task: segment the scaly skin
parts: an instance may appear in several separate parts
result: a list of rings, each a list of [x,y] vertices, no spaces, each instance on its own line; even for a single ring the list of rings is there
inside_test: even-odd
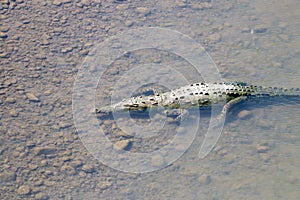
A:
[[[248,85],[244,83],[196,83],[190,85],[184,86],[174,90],[167,92],[150,96],[141,96],[129,98],[115,104],[96,109],[96,113],[107,113],[131,110],[143,110],[153,108],[180,109],[184,109],[193,107],[204,106],[226,102],[222,112],[226,112],[233,105],[241,100],[249,98],[256,98],[272,96],[300,96],[300,89],[289,89]]]

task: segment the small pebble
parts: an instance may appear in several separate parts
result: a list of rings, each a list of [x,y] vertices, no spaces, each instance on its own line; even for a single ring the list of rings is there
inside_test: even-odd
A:
[[[1,173],[0,175],[0,179],[2,183],[6,182],[15,181],[16,179],[16,173],[12,172],[8,172],[4,173]]]
[[[46,90],[43,94],[46,96],[48,96],[52,94],[52,90],[50,89],[48,90]]]
[[[127,20],[126,22],[125,20],[125,24],[128,28],[129,27],[133,25],[133,22],[129,20]]]
[[[35,143],[32,141],[27,141],[25,145],[26,147],[31,148],[35,146]]]
[[[7,89],[0,89],[0,95],[6,94],[5,93],[9,90]]]
[[[8,36],[6,33],[2,32],[0,32],[0,38],[7,38]]]
[[[97,187],[103,190],[107,189],[112,186],[112,183],[108,181],[104,181],[99,183],[98,182]]]
[[[30,101],[34,102],[38,102],[39,101],[39,97],[38,99],[33,93],[27,93],[26,95],[29,100]]]
[[[249,111],[247,110],[243,110],[238,113],[238,118],[241,119],[247,119],[252,116],[250,115],[253,114]]]
[[[46,154],[44,155],[52,154],[56,152],[56,148],[52,147],[35,147],[33,150],[33,151],[35,155],[39,155]]]
[[[282,41],[287,42],[288,42],[290,38],[289,35],[285,34],[280,34],[279,37]]]
[[[60,129],[64,129],[72,126],[72,123],[70,123],[66,121],[60,121],[58,124],[58,125]]]
[[[9,30],[9,26],[2,25],[1,27],[0,25],[0,32],[8,32]]]
[[[128,148],[131,143],[129,140],[122,140],[120,141],[119,141],[114,144],[114,149],[119,150],[124,150]]]
[[[31,191],[30,187],[26,185],[23,185],[19,187],[17,191],[18,195],[27,195],[31,193]]]
[[[257,126],[258,126],[265,129],[269,129],[271,126],[270,122],[266,120],[261,120],[257,122]]]
[[[13,111],[12,109],[9,113],[10,116],[13,117],[17,117],[19,113],[18,112],[18,111],[14,109]]]
[[[178,134],[183,134],[187,133],[187,132],[186,128],[185,128],[181,126],[176,129]]]
[[[125,10],[129,7],[128,6],[127,4],[118,4],[120,5],[116,6],[116,9],[119,10]]]
[[[0,14],[0,20],[4,20],[8,18],[8,15],[2,14]]]
[[[48,161],[47,160],[43,160],[40,162],[40,166],[43,167],[48,165]]]
[[[73,1],[71,0],[62,0],[62,3],[67,4],[67,3],[71,3]]]
[[[116,135],[124,137],[128,137],[133,135],[134,134],[129,134],[121,130],[117,130],[116,133]],[[112,127],[112,129],[113,129],[113,128]]]
[[[221,149],[223,150],[218,151],[218,155],[223,156],[229,153],[228,152],[226,149]]]
[[[265,33],[267,31],[267,27],[263,25],[259,25],[255,26],[252,30],[251,28],[251,32],[252,34],[257,33]]]
[[[165,163],[164,158],[160,155],[156,155],[151,157],[152,161],[151,164],[152,162],[152,166],[157,166],[155,167],[161,166]]]
[[[12,104],[16,102],[16,99],[12,97],[7,97],[6,102]]]
[[[284,22],[279,22],[278,27],[282,28],[286,28],[288,25],[288,23]]]
[[[258,145],[257,146],[257,152],[260,153],[266,153],[269,149],[270,151],[270,147],[268,143],[263,143]]]
[[[9,58],[10,54],[11,53],[4,52],[2,53],[0,53],[0,58]]]
[[[72,166],[68,165],[63,165],[60,170],[62,170],[60,171],[68,175],[75,175],[76,173],[76,171]]]
[[[275,62],[271,65],[274,67],[278,68],[282,67],[282,64],[279,62]]]
[[[90,50],[84,49],[79,52],[82,56],[88,55],[89,51]]]
[[[30,164],[29,163],[28,168],[33,171],[37,169],[38,167],[38,165],[34,164]]]
[[[209,35],[208,39],[212,42],[217,43],[215,42],[220,42],[221,40],[221,35],[217,33],[216,33]]]
[[[3,84],[8,87],[18,82],[17,81],[17,80],[13,78],[11,79],[9,79],[5,81],[4,82]]]
[[[60,51],[63,53],[68,53],[72,51],[73,49],[73,47],[68,47],[64,48]]]
[[[90,165],[84,165],[83,164],[82,169],[85,173],[91,173],[95,171],[94,167]]]
[[[46,194],[42,192],[40,192],[36,194],[35,197],[36,200],[48,200],[49,198],[50,197]]]
[[[138,13],[146,15],[150,14],[150,10],[148,8],[144,7],[138,7],[136,10]]]
[[[81,0],[80,2],[81,4],[86,6],[90,4],[90,0]]]
[[[34,182],[34,186],[40,186],[44,184],[44,181],[41,179],[39,179]]]
[[[62,2],[59,0],[54,0],[53,3],[54,5],[58,6],[62,5]]]
[[[70,162],[70,165],[74,167],[75,168],[83,165],[83,163],[79,160],[74,160]]]
[[[79,171],[79,175],[78,173],[79,177],[84,178],[82,177],[86,177],[87,174],[85,172],[81,171],[80,173]]]
[[[210,175],[202,174],[204,175],[199,176],[198,180],[201,185],[207,185],[211,183],[211,179]]]
[[[51,43],[47,40],[43,40],[39,43],[42,45],[49,45]]]

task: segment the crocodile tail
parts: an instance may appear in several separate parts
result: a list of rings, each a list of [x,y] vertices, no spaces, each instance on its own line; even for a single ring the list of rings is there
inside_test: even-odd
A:
[[[288,89],[286,88],[268,87],[257,87],[255,90],[255,95],[258,96],[300,96],[300,88],[292,88]]]

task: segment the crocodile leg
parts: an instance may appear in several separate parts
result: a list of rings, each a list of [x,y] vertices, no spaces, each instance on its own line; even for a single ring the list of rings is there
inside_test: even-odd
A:
[[[164,113],[169,116],[176,116],[175,119],[175,121],[183,121],[189,114],[189,112],[185,109],[174,109],[168,110],[170,109],[166,110],[165,109]]]
[[[180,114],[175,118],[175,120],[182,121],[186,119],[186,118],[189,114],[188,110],[184,109],[178,109],[180,110]]]
[[[213,149],[222,133],[222,129],[224,128],[219,126],[224,124],[223,123],[225,120],[226,113],[229,111],[232,106],[242,101],[247,99],[246,95],[241,97],[238,97],[234,99],[233,99],[225,104],[221,112],[216,118],[212,119],[211,124],[211,126],[208,131],[201,146],[200,150],[198,155],[200,159],[202,159],[206,157],[211,151]]]
[[[218,116],[213,119],[212,120],[212,124],[213,126],[217,126],[220,125],[220,121],[224,121],[221,119],[224,119],[229,110],[236,104],[243,101],[247,99],[247,97],[246,96],[242,96],[231,100],[225,104],[221,112]]]

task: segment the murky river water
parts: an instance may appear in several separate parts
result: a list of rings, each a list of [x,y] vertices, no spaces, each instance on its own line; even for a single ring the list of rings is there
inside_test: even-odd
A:
[[[87,56],[94,52],[97,46],[110,37],[125,31],[143,27],[161,27],[183,33],[205,48],[215,63],[223,80],[247,82],[251,84],[289,88],[300,87],[300,70],[299,1],[295,0],[282,1],[277,0],[249,1],[241,0],[217,1],[169,0],[164,1],[100,0],[48,0],[44,1],[4,0],[0,2],[0,72],[1,76],[0,89],[0,199],[300,199],[300,193],[300,129],[299,125],[300,113],[299,99],[278,99],[274,101],[243,104],[228,114],[221,138],[211,153],[203,159],[198,159],[198,153],[206,131],[209,118],[205,116],[201,119],[198,131],[190,146],[184,154],[169,165],[158,170],[146,173],[130,173],[114,169],[98,160],[82,141],[79,128],[75,126],[73,112],[76,107],[72,106],[72,97],[75,80]],[[103,105],[109,102],[109,97],[115,84],[125,76],[133,78],[119,87],[126,89],[128,83],[142,84],[138,77],[160,74],[158,79],[174,86],[179,82],[171,73],[173,68],[183,74],[190,82],[206,79],[196,74],[188,61],[180,55],[155,49],[137,49],[119,57],[108,67],[96,88],[96,105]],[[128,135],[109,119],[99,119],[99,126],[105,129],[108,137],[117,144],[115,148],[132,150],[136,152],[154,150],[168,144],[173,137],[173,133],[180,130],[175,122],[166,127],[167,132],[141,143],[133,135]],[[144,71],[132,71],[137,67],[151,62],[154,67],[167,65],[172,68]],[[155,156],[150,164],[154,166],[164,165],[164,156]],[[149,121],[137,118],[134,123],[144,126]],[[91,72],[100,64],[94,63],[90,68]],[[110,48],[119,49],[120,45],[116,43]],[[149,40],[149,44],[157,42]],[[120,142],[118,138],[125,139]]]

